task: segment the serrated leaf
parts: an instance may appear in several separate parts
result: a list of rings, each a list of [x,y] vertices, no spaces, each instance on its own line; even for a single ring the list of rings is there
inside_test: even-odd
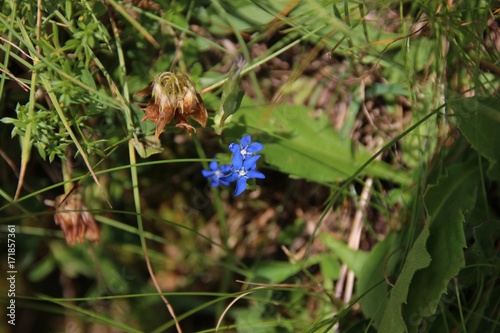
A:
[[[434,315],[441,297],[447,290],[448,284],[465,265],[464,250],[466,243],[463,224],[465,220],[463,212],[472,208],[476,200],[476,194],[479,183],[479,170],[476,159],[471,159],[469,162],[455,165],[448,169],[448,175],[440,177],[437,185],[430,188],[424,198],[429,217],[427,223],[429,225],[430,237],[427,243],[427,250],[432,259],[430,265],[424,269],[417,272],[414,276],[404,312],[408,323],[419,323],[408,328],[410,332],[416,332],[421,319]]]
[[[465,239],[463,227],[464,217],[462,211],[471,208],[475,201],[475,194],[478,184],[478,173],[477,162],[473,160],[466,164],[455,165],[448,170],[448,175],[440,177],[438,184],[429,189],[425,197],[425,201],[429,217],[422,231],[413,245],[407,257],[400,275],[393,288],[379,328],[379,332],[416,332],[423,318],[434,315],[442,294],[446,291],[447,284],[455,276],[464,265],[464,255]]]
[[[407,257],[401,272],[392,290],[384,312],[378,332],[384,332],[399,333],[408,331],[402,315],[402,306],[407,301],[410,284],[414,276],[415,272],[428,266],[432,260],[426,249],[426,243],[430,234],[428,224],[426,224],[410,250]]]

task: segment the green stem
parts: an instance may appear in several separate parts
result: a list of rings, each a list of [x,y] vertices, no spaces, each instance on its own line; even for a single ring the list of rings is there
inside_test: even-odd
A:
[[[131,173],[135,210],[136,216],[138,229],[141,245],[149,274],[156,289],[159,295],[166,305],[169,312],[173,318],[175,323],[176,328],[178,333],[182,333],[182,330],[178,322],[177,318],[173,309],[170,303],[167,299],[163,294],[154,274],[154,272],[149,259],[143,224],[142,215],[141,204],[138,177],[136,165],[136,160],[135,149],[132,143],[129,141],[129,157],[131,168]]]
[[[224,212],[222,202],[219,191],[215,188],[211,188],[211,192],[213,197],[215,201],[215,207],[219,222],[221,231],[221,236],[222,246],[227,250],[227,243],[229,231],[226,218]],[[202,166],[206,169],[208,169],[208,165],[207,158],[200,141],[198,137],[195,135],[193,136],[194,140],[196,149],[199,156],[201,160]]]

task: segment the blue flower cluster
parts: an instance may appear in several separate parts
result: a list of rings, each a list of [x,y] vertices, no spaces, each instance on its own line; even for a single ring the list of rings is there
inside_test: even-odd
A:
[[[209,180],[212,187],[217,187],[220,185],[228,186],[231,182],[236,182],[236,187],[234,192],[234,196],[240,195],[246,188],[248,179],[256,178],[261,179],[265,178],[264,174],[256,170],[256,162],[260,159],[261,155],[255,155],[264,148],[263,144],[256,142],[251,142],[251,135],[246,135],[241,138],[240,143],[231,143],[229,146],[229,150],[233,153],[231,165],[225,164],[219,168],[217,161],[212,161],[209,166],[209,170],[202,170],[202,175]]]

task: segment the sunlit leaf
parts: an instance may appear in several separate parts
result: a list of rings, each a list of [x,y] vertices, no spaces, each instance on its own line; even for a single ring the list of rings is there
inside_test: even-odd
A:
[[[358,251],[349,247],[346,243],[328,234],[322,234],[321,237],[322,242],[344,263],[358,276],[360,275],[366,262],[369,254],[362,251]]]
[[[361,145],[354,153],[352,149],[352,142],[348,139],[342,140],[339,134],[335,132],[327,118],[323,115],[315,119],[310,109],[303,106],[274,105],[266,107],[251,107],[242,109],[234,115],[232,122],[234,126],[227,130],[227,135],[236,138],[243,132],[250,132],[253,138],[264,144],[265,148],[262,152],[264,158],[272,167],[296,177],[302,178],[322,183],[345,180],[355,173],[371,156]],[[374,161],[365,168],[362,174],[378,177],[402,184],[407,184],[411,181],[409,173],[397,170],[384,162]]]

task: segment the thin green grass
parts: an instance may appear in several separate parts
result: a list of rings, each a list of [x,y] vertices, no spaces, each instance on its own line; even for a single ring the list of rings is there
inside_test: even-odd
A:
[[[1,157],[0,224],[16,226],[17,284],[18,313],[28,308],[46,317],[41,329],[60,330],[68,319],[74,320],[84,332],[98,325],[126,332],[390,332],[496,331],[500,318],[488,309],[497,308],[498,257],[492,235],[498,235],[498,155],[496,134],[499,79],[498,8],[485,1],[425,2],[394,1],[374,2],[332,1],[243,1],[237,6],[226,1],[157,3],[110,1],[49,3],[7,1],[0,13]],[[160,137],[161,150],[144,158],[138,146],[146,149],[155,124],[142,120],[144,105],[131,96],[145,87],[158,72],[184,70],[193,78],[209,112],[208,125],[190,136],[170,123]],[[226,146],[247,134],[265,146],[258,168],[266,174],[239,197],[232,198],[233,188],[209,188],[200,173],[215,156],[220,162],[231,160]],[[65,212],[92,214],[102,230],[100,242],[69,247],[54,222],[54,211],[44,203],[74,191],[81,193],[86,207]],[[220,136],[215,134],[214,112],[220,108],[220,89],[230,81],[221,68],[241,55],[247,62],[241,73],[246,94],[238,111],[228,118]],[[373,180],[367,204],[362,206],[361,190]],[[361,233],[352,228],[356,212],[362,213]],[[347,240],[358,237],[359,242],[350,248]],[[53,282],[63,277],[75,285]],[[128,316],[115,310],[126,306]],[[345,283],[352,271],[354,284]],[[0,331],[10,328],[2,321]],[[60,294],[77,294],[68,299]]]

